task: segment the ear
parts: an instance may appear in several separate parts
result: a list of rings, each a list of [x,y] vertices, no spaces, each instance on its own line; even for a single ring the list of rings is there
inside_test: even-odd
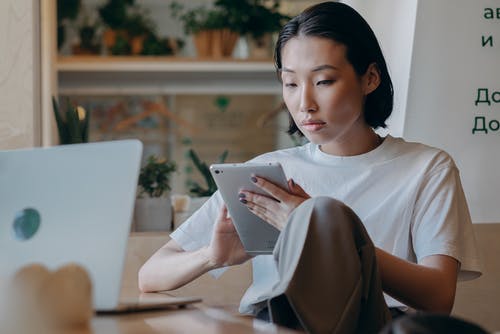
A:
[[[371,63],[362,78],[363,90],[365,95],[367,95],[374,91],[380,84],[381,79],[380,72],[380,71],[376,63]]]

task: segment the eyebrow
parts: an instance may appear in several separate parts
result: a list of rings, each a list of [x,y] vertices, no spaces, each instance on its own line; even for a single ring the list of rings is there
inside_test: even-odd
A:
[[[316,72],[328,69],[338,70],[338,68],[334,66],[326,64],[315,67],[310,71],[312,72]],[[289,69],[285,67],[284,66],[281,70],[281,72],[287,72],[294,73],[296,72],[291,69]]]

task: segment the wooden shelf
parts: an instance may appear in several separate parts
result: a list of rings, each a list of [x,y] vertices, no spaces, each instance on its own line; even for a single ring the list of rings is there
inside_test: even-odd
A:
[[[104,95],[159,94],[267,94],[275,95],[281,93],[281,86],[277,79],[273,62],[269,60],[211,59],[203,59],[168,57],[131,57],[73,56],[69,57],[58,57],[57,68],[59,80],[59,93],[69,95]]]
[[[57,67],[60,72],[99,71],[111,72],[109,71],[148,72],[154,71],[177,72],[223,72],[227,71],[250,72],[274,72],[274,65],[271,59],[267,60],[248,60],[228,58],[218,59],[209,59],[165,57],[107,56],[63,56],[58,58],[58,63]]]

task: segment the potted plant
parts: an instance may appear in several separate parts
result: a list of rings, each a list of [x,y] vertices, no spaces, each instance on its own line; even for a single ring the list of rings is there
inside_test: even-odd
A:
[[[134,225],[133,229],[137,231],[163,231],[172,229],[172,206],[169,194],[171,189],[170,184],[170,178],[172,173],[177,170],[175,162],[153,156],[149,156],[145,165],[141,168],[138,181],[138,197],[136,200],[134,215]]]
[[[246,0],[249,6],[246,10],[247,14],[244,18],[241,30],[241,34],[246,36],[248,47],[249,45],[249,56],[252,58],[271,58],[273,47],[272,35],[278,32],[282,27],[291,17],[280,13],[280,0]]]
[[[192,180],[188,180],[189,193],[191,198],[190,202],[189,211],[187,216],[189,216],[200,207],[201,207],[206,200],[214,193],[218,190],[215,182],[210,172],[208,164],[200,159],[197,153],[193,149],[189,149],[187,153],[188,156],[195,168],[199,173],[204,182],[203,185],[196,181]],[[217,163],[224,163],[228,155],[228,151],[226,149],[217,159]]]
[[[107,29],[103,33],[103,41],[104,45],[107,49],[111,49],[116,43],[119,36],[121,44],[124,40],[128,42],[128,37],[124,27],[127,17],[128,8],[134,4],[134,0],[108,0],[105,4],[98,9],[100,17]],[[124,49],[122,45],[120,49]]]
[[[201,186],[198,182],[194,181],[190,181],[190,194],[196,197],[211,196],[217,189],[215,182],[210,172],[209,167],[206,163],[202,161],[197,154],[193,149],[188,149],[188,156],[191,160],[194,166],[199,172],[205,182],[205,186]],[[222,163],[226,160],[228,153],[227,149],[217,158],[217,163]]]
[[[170,37],[168,36],[161,38],[154,34],[151,34],[146,37],[144,41],[142,50],[140,54],[148,56],[169,55],[173,55],[178,54],[184,45],[184,41],[179,38]]]
[[[175,1],[171,3],[170,7],[173,18],[180,20],[183,25],[184,32],[189,35],[193,35],[194,44],[197,50],[198,57],[213,57],[218,58],[231,56],[239,36],[239,24],[240,20],[238,16],[234,16],[233,4],[239,4],[242,0],[234,0],[234,2],[217,0],[212,8],[201,6],[188,10],[181,4]]]
[[[139,7],[137,6],[133,6],[128,10],[129,14],[126,18],[123,27],[127,34],[130,40],[130,46],[132,55],[137,55],[142,53],[143,49],[144,40],[150,36],[156,36],[155,31],[155,25],[152,20],[148,17],[148,13]]]
[[[83,10],[77,21],[79,21],[77,24],[79,39],[79,43],[72,46],[73,54],[99,54],[100,50],[100,43],[97,37],[98,32],[100,25],[99,21],[97,17],[89,14],[86,10]]]
[[[73,107],[68,105],[65,112],[62,112],[56,99],[52,96],[53,109],[58,130],[59,138],[62,145],[66,144],[83,143],[88,142],[89,124],[90,115],[83,107],[79,106]]]

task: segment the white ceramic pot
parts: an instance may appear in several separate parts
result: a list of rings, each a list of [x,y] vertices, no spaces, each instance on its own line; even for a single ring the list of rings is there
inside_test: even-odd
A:
[[[172,228],[172,222],[173,218],[172,211],[172,206],[170,196],[165,197],[155,198],[140,198],[136,199],[134,215],[134,230],[138,232],[149,231],[170,231]]]

